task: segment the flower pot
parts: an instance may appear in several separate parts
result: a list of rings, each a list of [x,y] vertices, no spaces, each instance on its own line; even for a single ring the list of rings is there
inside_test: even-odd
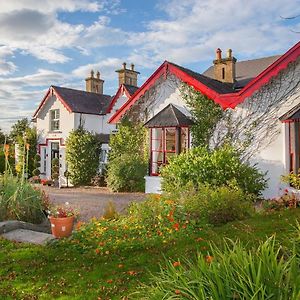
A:
[[[50,216],[49,215],[50,224],[51,222],[51,227],[52,235],[56,238],[61,238],[70,236],[72,232],[75,216],[61,218],[57,218]]]

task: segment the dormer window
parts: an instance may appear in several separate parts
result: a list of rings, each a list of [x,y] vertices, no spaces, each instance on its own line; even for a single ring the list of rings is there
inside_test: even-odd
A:
[[[58,131],[60,128],[60,113],[59,109],[53,109],[55,110],[50,110],[50,131]]]

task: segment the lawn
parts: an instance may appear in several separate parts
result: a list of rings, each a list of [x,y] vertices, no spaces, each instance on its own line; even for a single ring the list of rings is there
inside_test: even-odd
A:
[[[183,256],[193,257],[197,251],[208,252],[208,243],[213,242],[221,246],[223,238],[239,239],[248,247],[254,247],[268,236],[276,234],[277,242],[286,247],[291,247],[291,238],[296,221],[300,219],[300,209],[293,210],[286,210],[266,215],[259,215],[243,221],[232,222],[220,227],[205,226],[188,235],[179,235],[177,239],[173,239],[164,243],[160,242],[155,243],[150,247],[134,250],[125,250],[121,252],[112,252],[102,256],[90,251],[80,252],[74,248],[58,246],[54,244],[43,247],[25,244],[15,243],[0,239],[0,299],[127,299],[126,296],[135,291],[141,282],[148,283],[151,279],[150,272],[155,272],[159,270],[159,265],[166,265],[165,258],[176,261]]]

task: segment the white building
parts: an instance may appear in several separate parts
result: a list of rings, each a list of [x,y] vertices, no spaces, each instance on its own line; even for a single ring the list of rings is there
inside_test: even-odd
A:
[[[200,74],[167,61],[165,61],[119,110],[109,119],[110,124],[116,124],[126,114],[131,118],[143,121],[150,131],[150,153],[149,174],[145,177],[146,183],[146,192],[160,193],[160,185],[159,166],[167,163],[169,157],[191,146],[191,136],[189,130],[191,124],[189,119],[190,113],[180,90],[183,82],[192,87],[217,103],[225,110],[225,114],[230,114],[234,123],[238,128],[238,140],[242,143],[248,133],[249,129],[252,129],[252,139],[246,152],[251,156],[251,161],[257,163],[259,169],[268,172],[268,187],[264,192],[264,197],[273,197],[279,195],[283,186],[279,177],[292,171],[297,172],[300,166],[300,41],[283,55],[245,61],[237,62],[229,48],[226,58],[222,57],[221,50],[217,49],[214,65],[202,74]],[[210,144],[217,143],[226,133],[226,127],[224,121],[220,121]]]
[[[38,151],[41,156],[41,178],[51,179],[51,162],[53,158],[59,158],[60,164],[60,185],[66,185],[66,179],[64,175],[67,168],[65,157],[65,143],[68,136],[71,131],[81,126],[88,131],[99,134],[103,141],[101,158],[105,163],[107,158],[108,144],[110,134],[116,129],[116,125],[108,123],[109,118],[122,106],[137,89],[137,77],[139,73],[134,70],[133,63],[130,70],[126,68],[125,62],[122,69],[116,71],[119,75],[119,87],[116,94],[112,97],[108,95],[103,95],[103,88],[104,80],[100,79],[100,74],[98,71],[95,78],[93,70],[86,80],[86,91],[72,89],[63,87],[51,86],[34,114],[33,119],[36,123],[36,126],[39,137],[38,146]]]

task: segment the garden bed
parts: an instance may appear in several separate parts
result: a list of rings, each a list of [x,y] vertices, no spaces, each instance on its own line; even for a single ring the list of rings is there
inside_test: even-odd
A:
[[[205,226],[197,231],[191,232],[187,235],[179,235],[175,238],[168,241],[158,240],[150,247],[139,249],[126,249],[121,251],[109,252],[102,255],[98,254],[94,251],[79,251],[65,243],[63,248],[55,243],[46,247],[15,243],[0,239],[0,298],[9,299],[51,299],[55,298],[72,299],[120,299],[135,291],[141,282],[149,283],[151,279],[148,271],[155,272],[159,270],[159,264],[166,265],[165,257],[175,262],[183,256],[194,257],[197,251],[201,251],[205,256],[208,252],[208,243],[212,242],[222,246],[224,238],[239,239],[248,248],[254,247],[268,236],[275,234],[277,242],[287,248],[291,248],[291,237],[296,221],[300,219],[300,208],[275,212],[271,212],[264,216],[258,215],[243,221],[232,222],[218,227]]]

